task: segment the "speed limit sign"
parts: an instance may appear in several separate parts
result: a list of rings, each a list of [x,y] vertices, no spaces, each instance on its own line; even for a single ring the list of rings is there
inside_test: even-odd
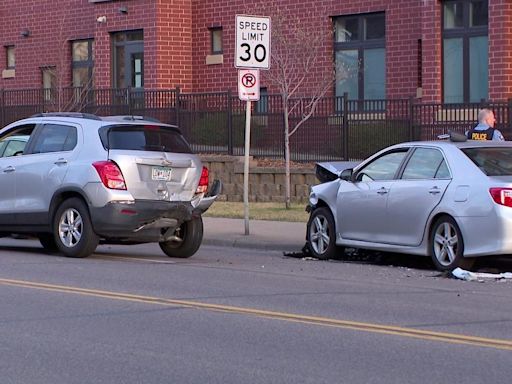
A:
[[[243,15],[236,15],[236,41],[235,64],[235,68],[244,68],[269,69],[270,65],[270,34],[271,30],[270,17],[253,16]]]

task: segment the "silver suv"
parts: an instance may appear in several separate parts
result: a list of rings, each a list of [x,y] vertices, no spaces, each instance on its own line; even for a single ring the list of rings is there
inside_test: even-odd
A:
[[[208,171],[193,153],[177,127],[134,116],[118,116],[100,117],[95,115],[71,113],[52,113],[35,115],[11,124],[0,130],[0,141],[15,136],[28,138],[22,152],[0,158],[0,237],[15,234],[31,234],[37,236],[45,249],[59,251],[69,257],[85,257],[93,253],[99,243],[131,244],[157,241],[164,253],[171,257],[188,258],[199,249],[203,235],[202,213],[208,209],[221,191],[221,183],[216,179],[209,188]]]

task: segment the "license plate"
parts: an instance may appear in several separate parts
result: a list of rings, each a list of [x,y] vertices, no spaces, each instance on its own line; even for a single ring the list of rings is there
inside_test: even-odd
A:
[[[152,180],[163,181],[170,181],[171,179],[171,168],[161,167],[152,167]]]

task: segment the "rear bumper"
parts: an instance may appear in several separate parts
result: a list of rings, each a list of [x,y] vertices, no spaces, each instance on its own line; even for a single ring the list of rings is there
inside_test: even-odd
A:
[[[107,239],[128,239],[146,241],[157,241],[163,238],[161,234],[170,228],[176,228],[184,222],[191,219],[196,213],[190,202],[143,201],[139,200],[132,202],[111,202],[102,207],[90,207],[91,218],[94,231],[100,236]]]
[[[175,228],[179,227],[183,222],[188,221],[195,217],[201,216],[213,203],[222,189],[222,183],[216,179],[209,194],[187,202],[177,202],[146,200],[112,201],[101,207],[89,207],[94,231],[101,237],[108,241],[123,241],[146,242],[163,241],[174,232]]]

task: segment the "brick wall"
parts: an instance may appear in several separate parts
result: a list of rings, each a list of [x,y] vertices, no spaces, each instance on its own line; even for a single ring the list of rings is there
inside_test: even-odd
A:
[[[41,66],[56,66],[59,78],[63,79],[62,87],[71,85],[70,45],[69,41],[79,39],[94,38],[95,87],[111,87],[111,48],[110,33],[129,30],[143,29],[145,42],[145,84],[147,88],[156,88],[159,81],[158,73],[157,34],[156,13],[157,5],[154,0],[129,0],[100,3],[90,3],[86,0],[2,0],[0,11],[0,46],[16,45],[16,70],[14,78],[4,79],[0,78],[0,88],[13,89],[41,87]],[[5,49],[0,50],[0,73],[6,61]],[[30,37],[23,37],[19,34],[24,29],[30,30]],[[100,16],[106,16],[106,23],[100,23],[95,20]],[[128,13],[119,12],[121,6],[127,7]],[[181,41],[174,40],[174,45],[182,47]]]
[[[421,14],[421,2],[409,0],[381,0],[349,1],[325,0],[315,2],[313,6],[311,1],[301,0],[282,0],[278,8],[284,7],[291,20],[298,16],[303,21],[306,14],[311,24],[304,26],[312,31],[332,29],[332,17],[336,16],[385,11],[386,15],[386,57],[387,97],[407,97],[415,95],[418,84],[418,40],[421,36],[421,27],[417,22]],[[249,3],[239,0],[230,1],[221,6],[216,2],[205,0],[195,1],[193,28],[196,36],[193,42],[193,63],[194,73],[193,86],[194,90],[220,91],[227,88],[237,89],[237,73],[234,67],[235,33],[234,19],[236,14],[245,14],[249,13],[265,15],[271,13],[270,2],[261,0]],[[223,64],[205,65],[205,58],[210,49],[209,27],[223,26],[223,37],[224,56]],[[325,41],[325,57],[320,61],[318,76],[331,70],[333,53],[333,37]],[[262,86],[267,86],[272,93],[272,88],[265,79],[265,71],[262,71]],[[208,79],[205,85],[204,79]]]
[[[14,78],[0,78],[0,89],[39,87],[42,83],[40,67],[49,66],[55,67],[68,86],[71,82],[69,40],[95,38],[95,87],[110,87],[112,82],[110,33],[138,29],[144,29],[145,87],[151,89],[181,87],[183,91],[223,91],[230,89],[237,92],[237,72],[234,67],[235,14],[272,14],[272,2],[279,3],[293,23],[296,18],[312,31],[322,30],[331,35],[323,44],[321,57],[311,84],[332,68],[333,54],[332,17],[375,12],[386,12],[386,85],[388,98],[415,96],[418,88],[422,88],[423,102],[440,102],[442,95],[442,64],[441,2],[436,0],[374,0],[354,1],[324,0],[313,2],[309,0],[254,0],[250,2],[242,0],[219,1],[203,0],[123,0],[92,3],[86,0],[2,0],[0,11],[0,72],[5,68],[6,59],[4,45],[16,45],[16,69]],[[512,4],[509,0],[489,0],[489,99],[500,100],[510,98],[512,90]],[[210,52],[210,39],[209,28],[223,26],[223,61],[219,64],[206,65],[206,59]],[[262,84],[275,92],[262,70]],[[29,37],[21,37],[20,32],[27,28],[31,33]],[[104,24],[96,22],[97,16],[107,16]],[[120,13],[119,7],[127,7],[128,13]],[[419,40],[422,48],[420,57]]]
[[[54,66],[62,78],[70,79],[70,68],[69,64],[70,50],[66,40],[92,37],[92,32],[95,21],[94,17],[91,13],[92,7],[88,6],[87,0],[66,0],[54,1],[48,0],[28,1],[2,0],[2,6],[0,10],[0,46],[14,45],[16,50],[16,78],[0,80],[0,88],[17,88],[38,87],[42,84],[41,67],[46,66]],[[4,68],[6,60],[4,48],[0,54],[0,70]],[[20,32],[26,29],[30,31],[30,37],[21,37]],[[77,7],[82,12],[76,12]],[[37,15],[44,15],[44,17],[37,17]]]
[[[489,3],[489,99],[494,100],[503,100],[512,97],[512,2],[509,0],[491,0]]]
[[[183,91],[191,91],[192,77],[192,42],[193,38],[192,27],[192,5],[190,0],[157,0],[157,19],[156,23],[157,27],[156,42],[156,56],[151,58],[157,62],[157,66],[156,70],[157,76],[155,84],[157,88],[173,88],[177,86],[181,87]]]
[[[87,12],[87,22],[90,26],[89,31],[90,37],[94,37],[95,50],[94,54],[95,66],[95,87],[112,87],[112,70],[111,43],[110,34],[117,32],[144,29],[144,73],[145,88],[155,88],[158,80],[156,75],[158,66],[156,59],[156,46],[157,26],[155,22],[157,6],[154,0],[129,0],[91,4],[86,0],[81,0],[82,6]],[[106,23],[100,23],[95,21],[100,16],[106,16]],[[118,10],[123,6],[127,8],[128,13],[122,13]]]
[[[442,90],[442,77],[441,62],[442,58],[441,29],[441,1],[423,1],[422,13],[419,19],[421,27],[422,51],[422,87],[423,101],[430,102],[441,102]]]

